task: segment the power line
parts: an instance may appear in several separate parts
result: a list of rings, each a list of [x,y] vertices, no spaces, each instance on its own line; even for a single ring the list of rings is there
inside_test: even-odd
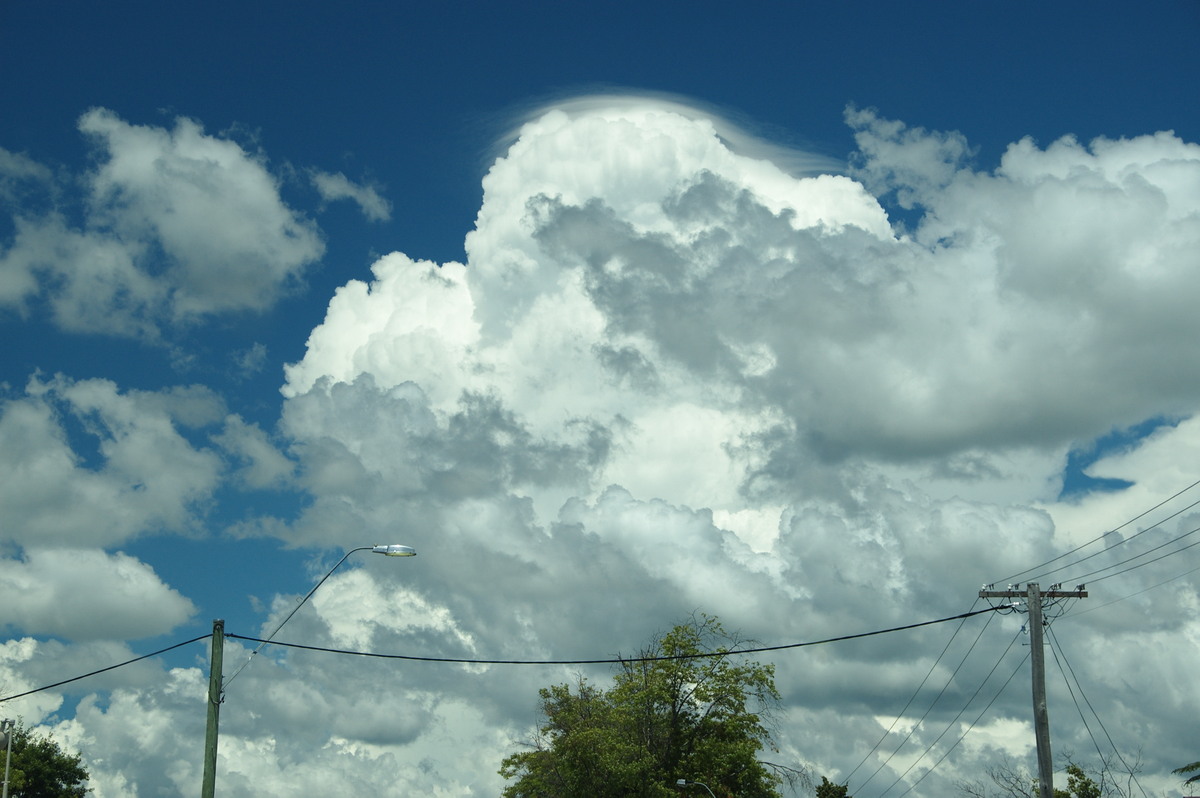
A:
[[[1110,569],[1129,563],[1179,541],[1200,531],[1200,526],[1146,551],[1105,567],[1073,578],[1066,581],[1081,581]],[[1188,545],[1117,572],[1089,580],[1093,583],[1101,581],[1124,574],[1182,552],[1200,544],[1200,539]]]
[[[1093,553],[1076,561],[1039,574],[1038,579],[1046,578],[1050,575],[1075,566],[1093,558],[1112,551],[1119,546],[1126,544],[1144,534],[1148,533],[1200,504],[1200,499],[1128,537],[1121,540],[1109,547]],[[1033,578],[1027,581],[1034,581]]]
[[[533,665],[606,664],[617,664],[640,661],[676,660],[694,658],[717,657],[792,649],[863,638],[933,625],[995,611],[989,608],[947,617],[879,630],[799,643],[687,655],[644,657],[621,657],[613,659],[573,660],[493,660],[426,657],[345,650],[281,642],[228,633],[224,637],[285,647],[348,655],[402,660],[465,664],[510,664]],[[208,633],[129,660],[20,693],[0,698],[1,703],[48,690],[129,665],[211,637]]]
[[[148,658],[156,656],[187,645],[213,637],[210,633],[132,659],[87,673],[17,694],[0,698],[1,703],[44,691],[129,665]]]
[[[486,659],[433,657],[360,651],[290,643],[227,633],[224,637],[241,640],[316,652],[375,658],[451,664],[504,665],[567,665],[616,664],[720,657],[786,650],[847,641],[934,625],[996,611],[1004,608],[989,607],[948,617],[872,631],[797,643],[691,654],[563,660],[501,659]]]
[[[1200,485],[1200,479],[1194,482],[1120,525],[1066,552],[1040,564],[1031,567],[1004,578],[995,581],[998,583],[1007,583],[1014,582],[1020,579],[1024,581],[1034,581],[1024,579],[1025,575],[1046,567],[1075,553],[1094,543],[1098,542],[1137,521],[1187,492]],[[1143,531],[1147,531],[1162,523],[1161,521]],[[1191,504],[1181,512],[1185,511],[1200,502]],[[1175,517],[1176,513],[1165,520]],[[1126,540],[1132,540],[1135,535]]]
[[[883,768],[887,766],[909,740],[940,700],[947,690],[982,637],[991,621],[990,616],[970,646],[920,719],[913,725],[900,743],[869,777],[857,788],[856,792],[861,792]],[[924,679],[884,734],[872,749],[845,779],[847,785],[854,774],[880,746],[913,702],[948,649],[965,622],[965,618],[959,625]]]
[[[1149,586],[1143,589],[1099,605],[1089,606],[1088,609],[1070,614],[1069,619],[1073,619],[1083,615],[1137,596],[1172,582],[1196,572],[1200,570],[1200,565],[1189,570]]]
[[[881,798],[889,792],[901,782],[904,778],[934,747],[944,737],[963,714],[991,679],[1003,658],[1007,655],[1016,641],[1023,633],[1019,630],[1010,641],[1005,650],[996,661],[976,690],[972,694],[959,712],[949,722],[943,730],[927,747],[923,753],[880,794]],[[985,712],[990,707],[1011,681],[1012,675],[1007,679],[984,709]],[[1025,660],[1023,658],[1016,668],[1019,669]],[[983,717],[981,712],[979,717]],[[1015,675],[1016,669],[1013,672]]]
[[[1103,764],[1104,758],[1087,721],[1075,697],[1075,693],[1066,675],[1068,671],[1085,702],[1100,726],[1110,746],[1144,796],[1145,792],[1133,771],[1126,762],[1117,748],[1098,714],[1084,692],[1082,685],[1066,657],[1066,653],[1057,640],[1052,627],[1047,626],[1052,642],[1051,650],[1063,676],[1069,692],[1085,727]],[[1063,668],[1064,662],[1066,666],[1065,672]],[[1062,657],[1060,662],[1060,652]]]
[[[846,777],[844,782],[848,784],[849,781],[862,766],[878,749],[914,701],[935,670],[937,666],[945,655],[963,627],[966,619],[963,619],[956,628],[922,680],[899,713],[888,728],[871,749]],[[977,601],[971,605],[972,610]],[[976,643],[980,637],[977,635]],[[953,673],[950,678],[953,679]],[[985,622],[985,629],[987,625]]]
[[[1017,664],[1004,683],[963,733],[932,766],[925,771],[899,798],[903,798],[907,795],[947,758],[974,728],[1008,686],[1029,657],[1028,653]]]

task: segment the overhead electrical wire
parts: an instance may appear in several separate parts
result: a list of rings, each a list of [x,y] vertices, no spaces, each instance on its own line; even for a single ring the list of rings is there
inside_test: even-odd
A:
[[[1138,781],[1134,772],[1129,766],[1114,743],[1102,720],[1087,697],[1078,678],[1066,657],[1065,651],[1057,640],[1052,627],[1048,625],[1047,629],[1053,644],[1051,650],[1084,726],[1103,765],[1105,758],[1075,695],[1075,690],[1071,685],[1072,678],[1075,682],[1075,686],[1100,727],[1110,746],[1133,781],[1144,796],[1148,797]],[[1067,677],[1069,671],[1071,679]]]
[[[1000,663],[1012,648],[1023,633],[1023,630],[1018,630],[1002,654],[996,661],[983,680],[956,715],[949,722],[940,734],[930,743],[922,754],[910,764],[908,768],[899,775],[894,782],[890,785],[880,794],[880,798],[886,795],[901,782],[908,773],[928,755],[966,711],[993,676]],[[975,724],[982,715],[995,701],[1011,681],[1014,675],[1010,675],[968,729],[973,728]],[[1013,674],[1020,668],[1024,660],[1014,669]],[[944,754],[933,767],[945,758]],[[957,743],[950,750],[956,747]]]
[[[927,709],[892,752],[864,782],[857,787],[856,792],[861,792],[883,768],[887,766],[909,740],[940,700],[984,634],[993,616],[989,617],[972,643]],[[912,696],[880,739],[871,750],[845,779],[847,785],[857,771],[881,745],[911,705],[958,634],[966,619],[960,623],[942,651]]]
[[[943,753],[941,757],[918,778],[898,798],[903,798],[913,790],[949,756],[974,728],[1003,692],[1007,689],[1008,685],[1029,659],[1030,655],[1026,654],[1017,664],[1007,678],[988,703],[979,713],[953,744]]]
[[[289,643],[273,640],[267,642],[276,646],[327,653],[365,657],[436,663],[487,665],[577,665],[664,661],[720,657],[768,652],[800,648],[859,639],[934,625],[996,611],[1003,608],[989,607],[948,617],[872,631],[797,643],[688,654],[565,660],[527,659],[490,659],[435,657],[398,654],[389,654]],[[263,643],[264,639],[229,633],[224,637],[252,642]]]
[[[919,694],[922,689],[957,637],[966,621],[965,617],[960,622],[922,680],[899,713],[872,748],[845,778],[845,784],[849,782],[866,761],[871,757],[892,731]],[[973,610],[978,600],[969,608]],[[985,630],[990,621],[990,617],[988,622],[984,625]]]
[[[641,661],[659,661],[719,657],[793,649],[858,639],[934,625],[996,611],[990,607],[948,617],[878,630],[798,643],[692,654],[645,657],[625,657],[585,660],[497,660],[427,657],[346,650],[296,644],[226,633],[223,637],[284,647],[338,654],[378,658],[456,664],[564,665],[577,664],[619,664]],[[211,632],[129,660],[17,694],[0,697],[0,703],[38,693],[132,664],[211,637]]]
[[[1110,547],[1082,558],[1076,561],[1041,574],[1038,578],[1042,578],[1078,565],[1096,556],[1113,551],[1116,547],[1127,543],[1142,535],[1159,527],[1164,523],[1176,517],[1200,504],[1200,500],[1165,518]],[[1074,578],[1061,580],[1066,582],[1076,581],[1095,573],[1099,573],[1122,564],[1159,549],[1175,541],[1188,536],[1200,530],[1198,528],[1147,551],[1123,561]]]
[[[1071,698],[1083,725],[1092,743],[1102,767],[1105,762],[1105,757],[1083,711],[1070,680],[1066,676],[1066,672],[1063,664],[1064,660],[1059,657],[1059,645],[1056,639],[1050,648]]]
[[[1172,582],[1196,572],[1200,570],[1200,565],[1181,573],[1161,581],[1135,592],[1109,601],[1102,604],[1088,606],[1086,609],[1073,612],[1069,615],[1069,619],[1073,619],[1085,614],[1105,608],[1120,602],[1137,596]]]
[[[1002,579],[996,580],[996,584],[1016,582],[1019,578],[1025,581],[1033,581],[1022,579],[1026,575],[1042,569],[1116,533],[1177,498],[1200,485],[1200,478],[1194,482],[1120,525],[1064,553],[1042,563],[1023,570]],[[1187,507],[1137,534],[1139,535],[1200,503],[1197,501]],[[1127,542],[1138,535],[1135,535],[1121,542]],[[1047,573],[1053,573],[1062,568],[1057,568]],[[1043,572],[1040,576],[1047,575]]]
[[[1123,570],[1097,577],[1095,575],[1142,558],[1171,544],[1175,543],[1200,531],[1200,526],[1146,551],[1100,569],[1080,575],[1068,581],[1079,581],[1088,580],[1092,583],[1103,581],[1110,578],[1124,574],[1182,552],[1200,544],[1200,540],[1141,563],[1129,567]]]
[[[198,637],[172,645],[154,652],[136,657],[132,659],[50,684],[20,693],[0,698],[0,703],[6,702],[64,685],[138,662],[202,640],[212,638],[212,632]]]

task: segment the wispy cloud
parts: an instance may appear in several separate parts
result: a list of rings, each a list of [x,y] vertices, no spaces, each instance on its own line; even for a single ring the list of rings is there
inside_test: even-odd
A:
[[[313,169],[309,173],[313,184],[324,201],[329,202],[347,199],[356,203],[368,220],[377,222],[390,220],[391,215],[391,203],[382,196],[374,186],[357,184],[351,181],[342,173],[329,173]]]

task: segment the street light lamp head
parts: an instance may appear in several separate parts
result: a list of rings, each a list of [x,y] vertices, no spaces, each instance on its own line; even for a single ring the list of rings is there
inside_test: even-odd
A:
[[[372,547],[372,551],[386,556],[399,557],[407,557],[416,556],[417,553],[415,549],[409,546],[397,544],[390,544],[386,545],[376,545]]]
[[[703,787],[709,794],[712,798],[716,798],[711,789],[706,784],[697,781],[681,778],[676,781],[676,786],[680,787],[697,786]]]

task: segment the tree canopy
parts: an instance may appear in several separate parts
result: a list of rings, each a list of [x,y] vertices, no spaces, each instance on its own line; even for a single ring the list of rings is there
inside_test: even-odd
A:
[[[781,782],[804,776],[802,770],[769,765],[758,758],[763,749],[776,750],[767,723],[779,696],[774,684],[774,668],[729,653],[738,644],[713,617],[698,616],[653,640],[639,656],[623,660],[609,690],[602,690],[581,677],[575,685],[560,684],[539,690],[542,719],[526,748],[503,759],[500,772],[508,781],[504,798],[554,798],[635,796],[639,798],[678,798],[678,780],[703,784],[720,798],[733,795],[755,798],[778,797]]]
[[[9,781],[9,795],[13,798],[82,798],[89,792],[86,783],[89,777],[78,754],[67,753],[52,737],[36,734],[19,721],[13,725]],[[5,756],[7,745],[4,735],[0,734],[0,760]],[[3,774],[3,763],[0,761],[0,778]]]
[[[816,798],[851,798],[848,794],[848,786],[844,784],[839,784],[829,781],[827,777],[822,776],[822,783],[815,788],[815,794]]]

